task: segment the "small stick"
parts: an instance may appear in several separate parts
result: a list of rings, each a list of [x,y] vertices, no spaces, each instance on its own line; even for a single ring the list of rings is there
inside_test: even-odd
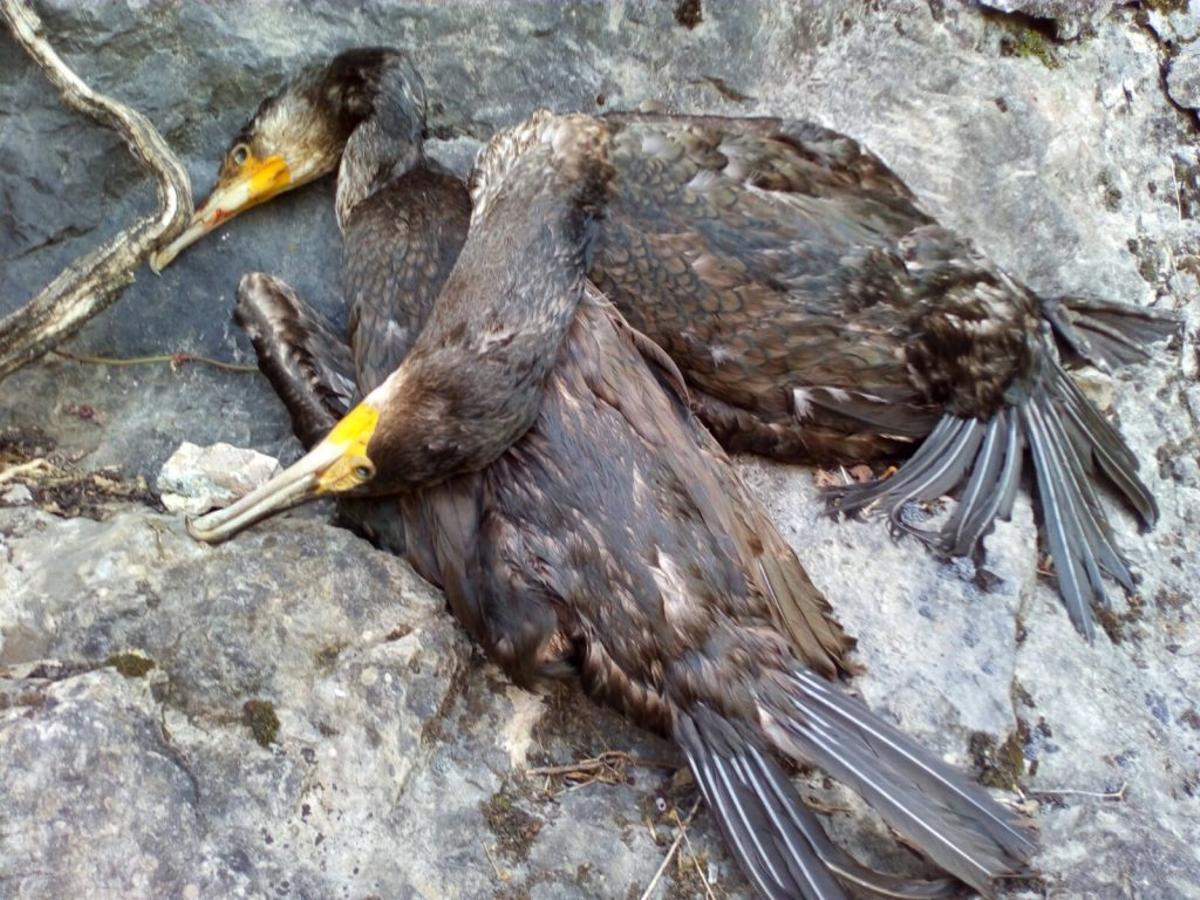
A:
[[[174,366],[191,362],[203,364],[225,371],[243,373],[256,373],[260,370],[256,366],[226,362],[212,358],[185,353],[165,354],[120,358],[79,354],[55,348],[52,354],[77,363],[120,367],[127,366],[168,363]]]
[[[485,842],[481,842],[481,845],[484,850],[488,860],[492,867],[497,879],[501,882],[507,882],[510,876],[505,872],[501,871],[493,857],[490,849]]]
[[[1033,796],[1043,795],[1048,796],[1076,796],[1091,797],[1105,800],[1124,801],[1128,785],[1125,781],[1116,792],[1101,792],[1072,789],[1048,789],[1044,790],[1030,789],[1029,794]]]
[[[672,815],[681,831],[689,855],[704,887],[708,900],[716,900],[715,896],[709,884],[707,874],[701,869],[699,861],[687,835],[686,829],[683,822],[681,822],[676,811],[672,810]]]
[[[588,772],[606,768],[621,762],[637,767],[670,769],[677,768],[677,764],[654,760],[650,760],[632,757],[618,751],[603,753],[601,756],[563,765],[539,767],[526,770],[526,775],[545,776],[565,775],[580,772]]]
[[[646,889],[641,896],[640,900],[649,900],[655,888],[686,836],[686,830],[685,826],[690,824],[700,805],[701,800],[698,798],[694,804],[685,821],[680,826],[680,831]]]
[[[183,230],[193,214],[190,183],[184,167],[150,121],[141,113],[91,89],[63,60],[45,38],[41,21],[24,0],[0,0],[0,16],[8,25],[17,44],[22,47],[58,91],[64,104],[121,134],[134,157],[154,178],[159,208],[151,215],[141,218],[109,240],[71,263],[25,306],[0,319],[0,379],[47,352],[117,300],[123,291],[134,279],[133,272],[154,249]]]

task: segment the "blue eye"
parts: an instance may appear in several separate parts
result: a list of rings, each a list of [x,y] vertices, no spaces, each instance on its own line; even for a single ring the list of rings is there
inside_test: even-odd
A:
[[[247,145],[241,144],[234,148],[231,154],[231,158],[235,165],[242,166],[247,160],[249,156],[249,151]]]

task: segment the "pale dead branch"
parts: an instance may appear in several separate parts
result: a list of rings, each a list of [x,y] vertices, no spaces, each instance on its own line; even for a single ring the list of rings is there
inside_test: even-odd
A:
[[[691,810],[685,820],[679,824],[678,832],[676,837],[659,867],[656,871],[649,884],[641,896],[641,900],[649,900],[662,877],[686,836],[686,829],[691,823],[702,801],[698,797]]]
[[[134,279],[133,272],[154,249],[183,230],[192,214],[191,186],[183,166],[148,119],[136,111],[91,89],[70,69],[44,37],[41,22],[24,0],[0,0],[0,11],[16,41],[58,89],[65,104],[121,134],[135,158],[154,178],[159,206],[154,215],[138,220],[108,241],[70,264],[26,305],[0,320],[0,379],[48,351],[90,319],[111,305]]]

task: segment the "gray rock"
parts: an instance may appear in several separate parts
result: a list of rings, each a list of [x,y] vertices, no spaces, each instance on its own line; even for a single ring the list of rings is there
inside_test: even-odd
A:
[[[15,506],[24,505],[32,502],[33,496],[29,488],[23,484],[18,484],[9,488],[2,494],[0,494],[0,502],[6,505]]]
[[[340,529],[302,518],[281,519],[217,549],[191,542],[176,518],[132,510],[104,523],[54,519],[32,510],[0,511],[0,584],[0,776],[7,825],[0,833],[0,873],[7,896],[246,896],[277,892],[311,896],[488,896],[496,885],[554,896],[619,894],[650,879],[671,834],[669,820],[641,822],[679,761],[671,748],[563,692],[542,699],[508,685],[494,668],[477,664],[435,593],[401,563]],[[627,784],[590,783],[565,792],[562,780],[521,774],[541,762],[567,762],[609,750],[667,763],[667,769],[632,768]],[[698,849],[718,854],[714,835],[701,823],[692,834]]]
[[[1171,61],[1166,76],[1167,89],[1172,99],[1180,105],[1192,109],[1200,109],[1200,43],[1191,43],[1185,45]]]
[[[237,448],[222,442],[203,448],[186,441],[166,460],[159,473],[156,485],[161,494],[161,500],[167,511],[199,514],[219,506],[224,506],[245,495],[282,470],[278,460],[252,450]]]
[[[674,833],[656,798],[688,808],[695,793],[669,790],[670,770],[630,768],[634,783],[570,785],[521,775],[521,769],[617,751],[674,762],[672,750],[565,692],[540,700],[515,691],[470,651],[432,594],[405,567],[308,513],[263,526],[214,551],[187,541],[180,521],[132,507],[106,522],[55,519],[24,507],[0,510],[0,702],[0,884],[14,896],[145,895],[617,896],[641,894]],[[1053,60],[1003,54],[1013,23],[967,4],[838,0],[802,6],[702,2],[699,22],[678,23],[674,4],[515,4],[496,15],[480,4],[317,3],[245,13],[207,4],[80,3],[38,3],[54,41],[87,80],[145,110],[179,149],[202,194],[228,138],[282,74],[300,62],[366,40],[409,48],[435,97],[435,153],[462,172],[479,140],[542,104],[558,109],[631,108],[648,101],[676,110],[808,117],[864,140],[916,190],[926,207],[1040,292],[1085,294],[1183,308],[1194,329],[1200,285],[1200,189],[1195,122],[1164,94],[1159,41],[1181,42],[1186,20],[1118,5],[1089,4],[1078,41],[1052,46]],[[821,514],[811,472],[747,461],[744,470],[859,644],[868,672],[855,683],[873,705],[947,758],[1019,786],[1033,801],[1045,848],[1038,862],[1051,895],[1189,897],[1197,883],[1200,641],[1194,599],[1200,579],[1197,356],[1190,336],[1177,351],[1094,384],[1138,454],[1163,511],[1159,527],[1143,536],[1120,509],[1113,525],[1143,575],[1136,598],[1114,597],[1113,640],[1083,645],[1039,569],[1028,500],[987,539],[987,562],[940,563],[874,522],[835,522]],[[287,462],[299,449],[265,379],[197,366],[106,368],[49,360],[7,379],[0,394],[0,427],[40,428],[84,468],[116,464],[151,479],[181,441],[251,447]],[[151,203],[151,191],[114,137],[63,109],[20,53],[1,52],[0,65],[0,315]],[[276,272],[338,323],[338,243],[328,183],[252,212],[154,278],[146,274],[75,342],[81,351],[114,356],[182,351],[246,362],[250,346],[228,321],[235,282],[249,268]],[[809,778],[804,790],[853,812],[828,817],[833,833],[864,857],[897,869],[912,864],[861,805]],[[742,885],[702,811],[688,835],[735,896]],[[245,722],[249,700],[269,701],[280,723],[274,742],[262,748]],[[670,869],[659,892],[695,893],[688,865]]]
[[[1004,13],[1017,13],[1053,22],[1058,37],[1064,40],[1074,40],[1085,30],[1092,30],[1111,13],[1113,7],[1117,5],[1116,0],[983,0],[983,5]]]
[[[1151,4],[1146,10],[1147,24],[1162,41],[1173,41],[1186,42],[1200,37],[1200,0],[1189,0],[1185,3],[1175,2]]]

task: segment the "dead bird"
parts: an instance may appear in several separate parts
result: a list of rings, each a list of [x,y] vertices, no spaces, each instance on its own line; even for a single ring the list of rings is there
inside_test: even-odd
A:
[[[257,199],[242,186],[277,157],[289,171],[305,171],[306,122],[347,121],[346,107],[361,111],[338,165],[338,216],[344,235],[351,341],[348,347],[282,284],[263,275],[247,275],[239,288],[239,317],[250,326],[261,362],[311,449],[302,459],[239,503],[189,523],[195,537],[216,542],[286,507],[322,494],[357,497],[387,512],[417,570],[444,589],[454,615],[516,682],[530,687],[552,678],[576,678],[590,695],[679,743],[738,863],[765,897],[841,898],[840,882],[891,896],[942,897],[956,890],[952,882],[907,880],[870,871],[832,843],[785,776],[784,760],[819,766],[866,797],[886,820],[941,867],[986,894],[997,876],[1022,872],[1034,848],[1029,832],[982,790],[874,715],[839,684],[852,642],[716,442],[692,415],[680,373],[658,347],[630,327],[586,279],[611,170],[597,147],[604,134],[585,118],[554,120],[536,145],[515,156],[500,139],[486,151],[466,243],[466,188],[425,161],[418,128],[424,100],[418,76],[400,55],[381,51],[353,51],[300,76],[263,105],[228,152],[217,187],[196,217],[231,216]],[[313,433],[345,403],[351,376],[364,396],[321,438]],[[381,361],[395,358],[395,369],[373,386]],[[458,242],[462,249],[448,274],[444,263]],[[322,104],[344,105],[319,115],[306,112]]]
[[[845,135],[802,121],[625,113],[595,120],[605,137],[598,148],[613,169],[589,274],[632,325],[667,350],[689,384],[694,409],[726,448],[794,461],[842,464],[916,451],[891,479],[834,489],[831,507],[849,513],[882,508],[895,530],[915,534],[942,555],[975,555],[996,517],[1009,517],[1026,458],[1031,458],[1042,531],[1071,621],[1091,641],[1098,607],[1108,607],[1104,573],[1132,592],[1135,578],[1113,535],[1095,488],[1113,486],[1148,528],[1158,517],[1154,498],[1138,476],[1137,457],[1063,370],[1049,325],[1066,355],[1106,366],[1145,358],[1147,345],[1178,328],[1174,315],[1090,298],[1040,298],[921,210],[911,191],[878,159]],[[336,77],[273,109],[283,126],[301,129],[307,145],[292,157],[228,157],[226,171],[242,173],[222,203],[243,207],[334,170],[349,136],[345,107],[320,95],[344,89]],[[900,514],[909,500],[934,501],[956,491],[959,503],[939,532],[912,526]],[[157,267],[229,215],[227,207],[206,207],[189,230],[154,260]],[[518,153],[551,115],[542,111],[505,137]]]
[[[613,113],[596,121],[606,138],[596,150],[614,167],[590,275],[630,322],[667,350],[689,382],[696,411],[727,449],[751,451],[784,460],[844,462],[888,456],[909,444],[920,446],[890,479],[834,489],[832,508],[853,513],[877,507],[887,512],[894,530],[915,534],[944,556],[972,555],[997,517],[1009,517],[1026,456],[1032,460],[1036,505],[1062,597],[1074,626],[1091,641],[1098,607],[1108,607],[1102,573],[1133,591],[1134,575],[1116,543],[1095,489],[1101,484],[1115,488],[1148,528],[1158,518],[1155,500],[1138,476],[1137,457],[1064,371],[1051,326],[1064,354],[1106,367],[1145,358],[1149,344],[1179,329],[1174,314],[1083,298],[1040,298],[922,211],[908,188],[878,159],[843,135],[803,121]],[[908,501],[931,501],[955,491],[959,503],[937,533],[910,525],[901,514]],[[515,153],[535,142],[555,116],[542,111],[509,135]]]

